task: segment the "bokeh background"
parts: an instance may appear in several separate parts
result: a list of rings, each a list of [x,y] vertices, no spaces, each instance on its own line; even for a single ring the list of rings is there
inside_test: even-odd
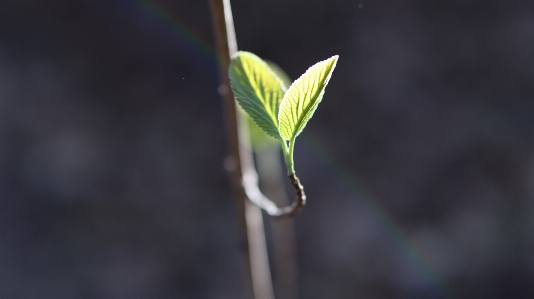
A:
[[[234,0],[232,4],[239,47],[277,63],[294,79],[318,61],[339,53],[340,59],[321,105],[296,144],[296,168],[309,196],[309,204],[295,220],[300,268],[299,298],[427,298],[534,298],[534,5],[532,1],[458,1]],[[227,151],[208,1],[162,0],[77,0],[0,0],[0,298],[54,299],[101,298],[247,298],[234,204],[223,162]]]

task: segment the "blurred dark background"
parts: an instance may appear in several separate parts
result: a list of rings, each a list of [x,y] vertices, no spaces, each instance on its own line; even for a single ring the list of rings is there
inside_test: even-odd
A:
[[[530,1],[426,1],[272,0],[266,1],[232,0],[239,48],[276,62],[294,79],[314,63],[339,53],[340,58],[324,99],[296,146],[296,168],[308,194],[309,204],[296,219],[300,277],[300,298],[445,298],[534,298],[534,3]],[[222,105],[217,90],[218,82],[208,1],[153,0],[139,1],[0,0],[0,298],[246,298],[233,197],[223,165],[226,149]]]

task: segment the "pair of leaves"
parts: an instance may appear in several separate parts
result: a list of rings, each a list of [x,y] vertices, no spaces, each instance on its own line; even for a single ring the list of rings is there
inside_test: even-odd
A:
[[[239,104],[249,115],[256,124],[268,135],[278,139],[293,140],[298,136],[314,113],[324,94],[325,88],[337,63],[338,56],[334,56],[324,61],[319,62],[311,67],[288,88],[276,72],[264,61],[252,53],[241,51],[233,55],[229,70],[229,74],[232,88]]]

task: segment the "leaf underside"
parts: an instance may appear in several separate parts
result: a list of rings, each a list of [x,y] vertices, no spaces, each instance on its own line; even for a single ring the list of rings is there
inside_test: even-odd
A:
[[[279,130],[281,137],[287,140],[292,140],[298,136],[314,113],[324,94],[325,88],[329,81],[338,59],[337,55],[325,60],[317,63],[311,67],[299,78],[291,85],[285,94],[280,105],[278,118],[279,122]]]
[[[250,117],[250,116],[246,115],[246,119],[247,119],[250,137],[252,148],[255,151],[262,149],[266,147],[280,144],[277,140],[271,137],[258,127]],[[247,114],[244,111],[243,113]]]
[[[248,52],[240,51],[233,56],[229,69],[229,74],[231,86],[238,102],[241,106],[258,126],[261,129],[270,136],[276,138],[281,139],[278,127],[278,115],[280,103],[286,90],[281,80],[269,67],[265,62],[255,55]]]

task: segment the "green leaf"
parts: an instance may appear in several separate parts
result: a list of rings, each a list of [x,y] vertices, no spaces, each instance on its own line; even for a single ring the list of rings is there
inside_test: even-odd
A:
[[[281,139],[278,128],[278,113],[280,104],[286,90],[281,80],[264,61],[252,53],[240,51],[233,56],[229,69],[229,75],[232,89],[238,102],[243,109],[262,130],[270,136]]]
[[[252,146],[252,150],[255,151],[259,150],[268,146],[277,145],[279,144],[279,141],[269,136],[255,124],[253,120],[243,111],[246,117],[248,124],[249,131],[251,144]]]
[[[319,62],[311,67],[299,78],[291,85],[284,96],[280,105],[278,118],[279,120],[279,131],[281,136],[286,140],[294,140],[304,128],[308,121],[313,115],[324,94],[325,88],[329,81],[338,59],[337,55],[323,61]]]

